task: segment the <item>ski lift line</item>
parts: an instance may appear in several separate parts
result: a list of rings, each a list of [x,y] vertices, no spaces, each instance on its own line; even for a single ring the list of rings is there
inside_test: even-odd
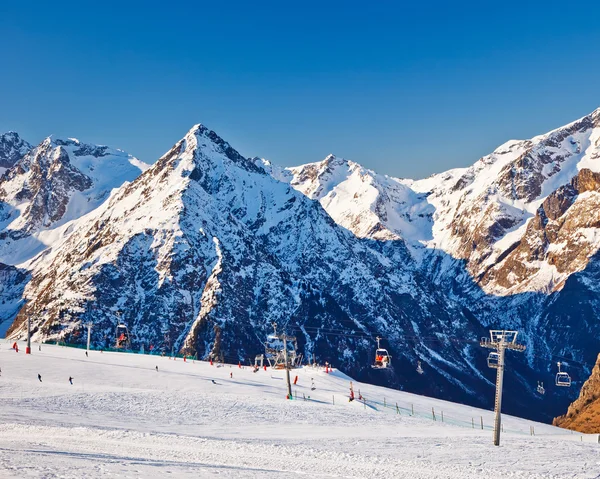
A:
[[[370,334],[345,333],[343,329],[335,329],[315,327],[301,327],[304,329],[298,328],[291,328],[295,331],[301,331],[321,333],[323,334],[365,338],[374,339],[374,336]],[[405,335],[399,336],[395,335],[393,339],[413,339],[428,342],[435,342],[433,341],[444,342],[450,340],[450,338],[441,338],[430,336],[425,337],[414,335]],[[456,339],[455,342],[459,342],[462,344],[466,343],[479,344],[479,341],[475,340],[470,340]],[[375,337],[378,335],[384,339],[380,333],[375,333]]]
[[[415,339],[422,343],[433,342],[444,342],[449,341],[462,344],[474,344],[479,345],[479,341],[466,340],[455,338],[441,338],[429,336],[430,337],[410,336],[395,336],[395,339]],[[551,358],[563,359],[565,363],[569,365],[569,367],[579,369],[586,371],[589,369],[589,365],[576,360],[553,354],[552,353]],[[372,336],[329,332],[330,330],[323,328],[322,329],[316,328],[316,331],[324,335],[331,335],[338,336],[368,338],[373,339]],[[536,354],[534,353],[529,356],[538,359],[548,359],[547,354]],[[571,363],[577,363],[582,367],[572,366]]]
[[[421,343],[438,342],[442,343],[450,341],[462,344],[470,344],[479,345],[479,341],[473,340],[466,340],[446,338],[411,336],[394,336],[394,339],[417,340]],[[335,330],[330,330],[322,328],[305,328],[305,330],[295,329],[291,331],[295,331],[317,333],[326,336],[337,336],[353,338],[362,338],[372,340],[375,338],[371,335],[363,334],[353,334],[338,332]]]

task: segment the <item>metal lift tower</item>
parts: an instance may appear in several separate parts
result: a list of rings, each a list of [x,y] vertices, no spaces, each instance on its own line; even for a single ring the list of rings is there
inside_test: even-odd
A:
[[[503,379],[505,363],[505,350],[509,349],[522,352],[526,349],[525,345],[517,344],[516,342],[518,331],[498,330],[490,330],[490,338],[482,338],[480,344],[482,347],[495,350],[498,355],[498,361],[497,365],[491,366],[497,369],[495,404],[495,412],[494,433],[493,437],[495,446],[500,446],[501,419],[501,408],[503,384]]]

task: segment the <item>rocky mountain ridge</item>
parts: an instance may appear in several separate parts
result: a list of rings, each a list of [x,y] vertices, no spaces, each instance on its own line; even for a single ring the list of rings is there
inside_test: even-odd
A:
[[[124,182],[133,180],[148,166],[126,153],[103,146],[85,144],[75,139],[62,140],[48,137],[37,146],[26,151],[4,174],[0,179],[0,262],[16,265],[28,261],[55,240],[61,227],[71,221],[76,220],[93,210],[105,201],[113,188],[120,187]]]
[[[588,434],[596,434],[600,433],[600,354],[590,376],[582,387],[578,398],[570,405],[566,414],[556,418],[553,421],[553,425],[569,429]]]
[[[19,136],[19,134],[15,132],[8,132],[0,135],[0,174],[4,172],[7,169],[13,167],[16,162],[30,150],[34,147]]]

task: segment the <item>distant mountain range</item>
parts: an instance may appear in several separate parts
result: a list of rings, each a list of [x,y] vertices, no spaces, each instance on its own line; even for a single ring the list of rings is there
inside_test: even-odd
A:
[[[330,362],[360,379],[481,406],[492,406],[494,371],[487,368],[486,355],[477,342],[491,328],[516,328],[527,347],[525,354],[507,353],[505,409],[513,414],[546,420],[563,413],[589,374],[599,349],[600,328],[596,316],[600,278],[600,109],[578,121],[528,141],[509,141],[468,168],[452,170],[416,181],[380,175],[353,162],[330,155],[320,162],[283,169],[262,158],[244,158],[228,143],[203,125],[196,125],[151,167],[120,150],[50,137],[34,148],[13,132],[0,136],[0,166],[5,169],[0,180],[0,334],[23,338],[28,316],[32,318],[34,340],[84,342],[84,323],[93,320],[93,344],[104,347],[113,343],[119,311],[133,334],[133,348],[150,347],[245,361],[260,352],[273,323],[295,335],[306,358]],[[571,371],[575,383],[570,389],[550,387],[543,398],[534,391],[539,379],[551,385],[557,358]],[[371,369],[377,334],[392,356],[393,370],[384,372]],[[417,362],[423,362],[424,375],[416,373]]]

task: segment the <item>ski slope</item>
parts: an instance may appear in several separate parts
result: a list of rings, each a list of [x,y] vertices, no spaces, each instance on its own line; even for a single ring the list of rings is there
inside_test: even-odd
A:
[[[155,356],[91,351],[87,359],[84,351],[52,345],[33,346],[33,355],[25,355],[23,342],[18,353],[10,349],[12,343],[4,340],[0,342],[0,478],[170,477],[273,478],[277,477],[430,478],[545,477],[600,478],[600,446],[597,435],[583,435],[505,415],[501,447],[493,447],[491,437],[493,412],[355,382],[354,389],[366,398],[366,403],[348,402],[349,378],[336,370],[330,374],[308,367],[292,372],[292,380],[298,376],[294,400],[286,400],[284,371],[261,370],[254,373],[251,367],[225,366]],[[317,389],[311,391],[311,377]],[[529,434],[533,425],[536,436]]]

